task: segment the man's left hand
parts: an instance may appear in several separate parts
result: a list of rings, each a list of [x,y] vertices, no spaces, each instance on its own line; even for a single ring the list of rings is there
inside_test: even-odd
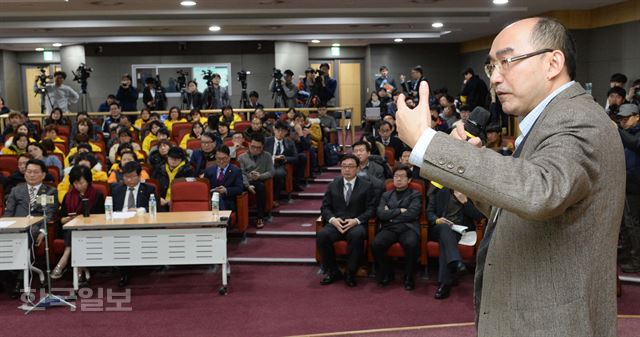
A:
[[[419,103],[414,109],[410,109],[405,102],[406,98],[404,94],[400,94],[397,103],[398,108],[396,114],[398,135],[403,142],[413,149],[425,130],[430,128],[431,120],[431,115],[429,107],[429,86],[426,81],[420,82],[419,91]]]
[[[45,238],[44,233],[39,233],[39,234],[36,239],[35,246],[39,248],[42,243],[44,239]]]

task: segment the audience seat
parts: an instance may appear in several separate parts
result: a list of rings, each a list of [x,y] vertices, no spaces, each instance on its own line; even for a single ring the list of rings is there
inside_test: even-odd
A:
[[[477,240],[475,246],[470,246],[458,245],[461,256],[465,262],[475,264],[476,258],[476,253],[479,247],[481,241],[483,237],[485,227],[487,222],[486,217],[480,221],[476,222],[476,228]],[[429,258],[435,258],[439,257],[439,243],[434,241],[427,241],[427,254]]]
[[[4,187],[1,183],[0,185],[0,217],[2,217],[4,212],[4,208],[5,204],[4,200],[5,198]]]
[[[251,121],[239,121],[241,122],[236,122],[234,125],[234,131],[235,133],[240,132],[242,133],[243,132],[249,128],[251,127]]]
[[[7,170],[9,170],[9,172],[17,171],[18,169],[18,161],[17,156],[13,155],[0,155],[0,168]]]
[[[68,137],[70,136],[71,127],[68,125],[57,125],[56,128],[57,134],[60,135],[64,135]]]
[[[56,166],[48,166],[47,169],[48,173],[53,177],[54,181],[54,182],[57,186],[60,182],[61,180],[61,173],[58,167]]]
[[[94,181],[92,184],[96,190],[100,192],[105,198],[110,195],[110,185],[106,182],[99,182]]]
[[[187,141],[187,149],[189,149],[194,150],[199,149],[202,147],[201,140],[199,139],[191,139]]]
[[[93,153],[96,159],[101,163],[103,170],[104,171],[106,172],[109,168],[107,165],[107,159],[104,153],[105,152],[95,152]]]
[[[155,195],[157,202],[159,202],[160,190],[160,186],[157,180],[151,178],[144,180],[144,183],[148,184],[154,187],[155,189]],[[149,176],[151,176],[151,172],[149,170]]]
[[[417,179],[413,179],[408,187],[421,193],[422,199],[421,211],[419,216],[420,232],[420,240],[419,247],[420,251],[419,262],[421,266],[426,266],[428,262],[427,245],[428,241],[428,222],[426,214],[426,189],[424,181]],[[404,251],[400,243],[396,242],[388,248],[387,255],[390,257],[405,257]],[[374,237],[380,229],[380,224],[376,221],[370,221],[368,228],[368,236],[369,242],[373,242]],[[394,189],[393,180],[388,178],[385,183],[385,190],[388,191]],[[368,256],[369,262],[373,262],[373,256],[371,251],[369,250]]]
[[[66,143],[54,142],[54,146],[58,148],[60,150],[66,155],[68,155],[69,151],[69,149]],[[61,161],[61,163],[64,163],[64,161]]]
[[[334,250],[336,257],[346,256],[348,252],[348,245],[346,240],[339,240],[334,243]],[[316,219],[316,227],[315,225],[316,232],[316,236],[323,226],[323,220],[321,216]],[[363,244],[365,246],[363,251],[366,257],[370,254],[369,249],[370,244],[368,239],[366,239]],[[316,245],[315,256],[316,254],[316,261],[321,264],[321,255]],[[375,225],[375,219],[369,219],[368,226]]]
[[[179,144],[181,141],[183,136],[190,133],[192,127],[192,123],[188,122],[178,122],[180,123],[176,123],[172,124],[171,135],[171,139],[174,143]]]
[[[29,119],[30,123],[33,124],[36,129],[37,134],[41,134],[43,130],[42,127],[41,121],[36,119]]]
[[[392,147],[385,147],[385,150],[384,155],[386,159],[388,165],[393,168],[394,167],[395,167],[396,162],[395,157],[396,159],[395,149]]]

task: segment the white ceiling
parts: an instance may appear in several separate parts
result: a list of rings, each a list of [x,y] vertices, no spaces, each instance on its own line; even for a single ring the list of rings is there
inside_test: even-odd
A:
[[[588,9],[620,2],[620,0],[589,0],[571,1],[543,0],[511,0],[509,4],[502,6],[494,5],[490,0],[199,0],[195,7],[183,7],[179,5],[180,0],[45,0],[0,0],[0,49],[29,50],[39,46],[52,50],[51,43],[73,44],[95,42],[196,41],[229,41],[268,40],[310,42],[311,39],[321,39],[320,46],[338,42],[344,45],[364,45],[374,43],[391,43],[394,38],[403,38],[405,43],[428,42],[448,43],[465,41],[493,34],[513,20],[554,10]],[[431,28],[431,24],[437,21],[445,23],[442,29]],[[210,25],[222,26],[222,31],[208,32]]]

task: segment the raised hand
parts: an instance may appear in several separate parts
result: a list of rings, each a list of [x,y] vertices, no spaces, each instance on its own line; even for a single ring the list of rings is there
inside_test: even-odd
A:
[[[405,102],[406,98],[404,94],[400,94],[397,103],[398,109],[396,113],[396,124],[399,138],[406,144],[412,148],[414,147],[425,130],[431,127],[431,118],[429,106],[429,87],[427,81],[421,81],[419,88],[419,104],[413,109],[408,108]]]

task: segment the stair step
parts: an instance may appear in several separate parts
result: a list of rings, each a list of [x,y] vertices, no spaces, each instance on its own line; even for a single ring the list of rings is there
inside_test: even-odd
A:
[[[284,263],[282,264],[291,263],[300,263],[311,264],[315,264],[318,262],[313,258],[272,258],[268,257],[264,258],[260,257],[230,257],[228,262],[240,263],[244,262],[245,263]]]
[[[295,193],[295,192],[291,194],[293,197],[302,198],[320,198],[324,197],[324,193],[316,192],[299,192]]]
[[[272,210],[273,215],[274,214],[283,215],[320,215],[321,213],[320,209],[314,210],[276,210]]]
[[[287,231],[267,230],[256,230],[255,233],[256,236],[315,236],[315,231]]]
[[[333,181],[335,179],[333,178],[315,178],[310,180],[312,181],[310,182],[321,183],[329,183]]]
[[[333,166],[331,167],[327,167],[323,168],[326,169],[328,171],[340,171],[341,169],[341,168],[337,166]]]

